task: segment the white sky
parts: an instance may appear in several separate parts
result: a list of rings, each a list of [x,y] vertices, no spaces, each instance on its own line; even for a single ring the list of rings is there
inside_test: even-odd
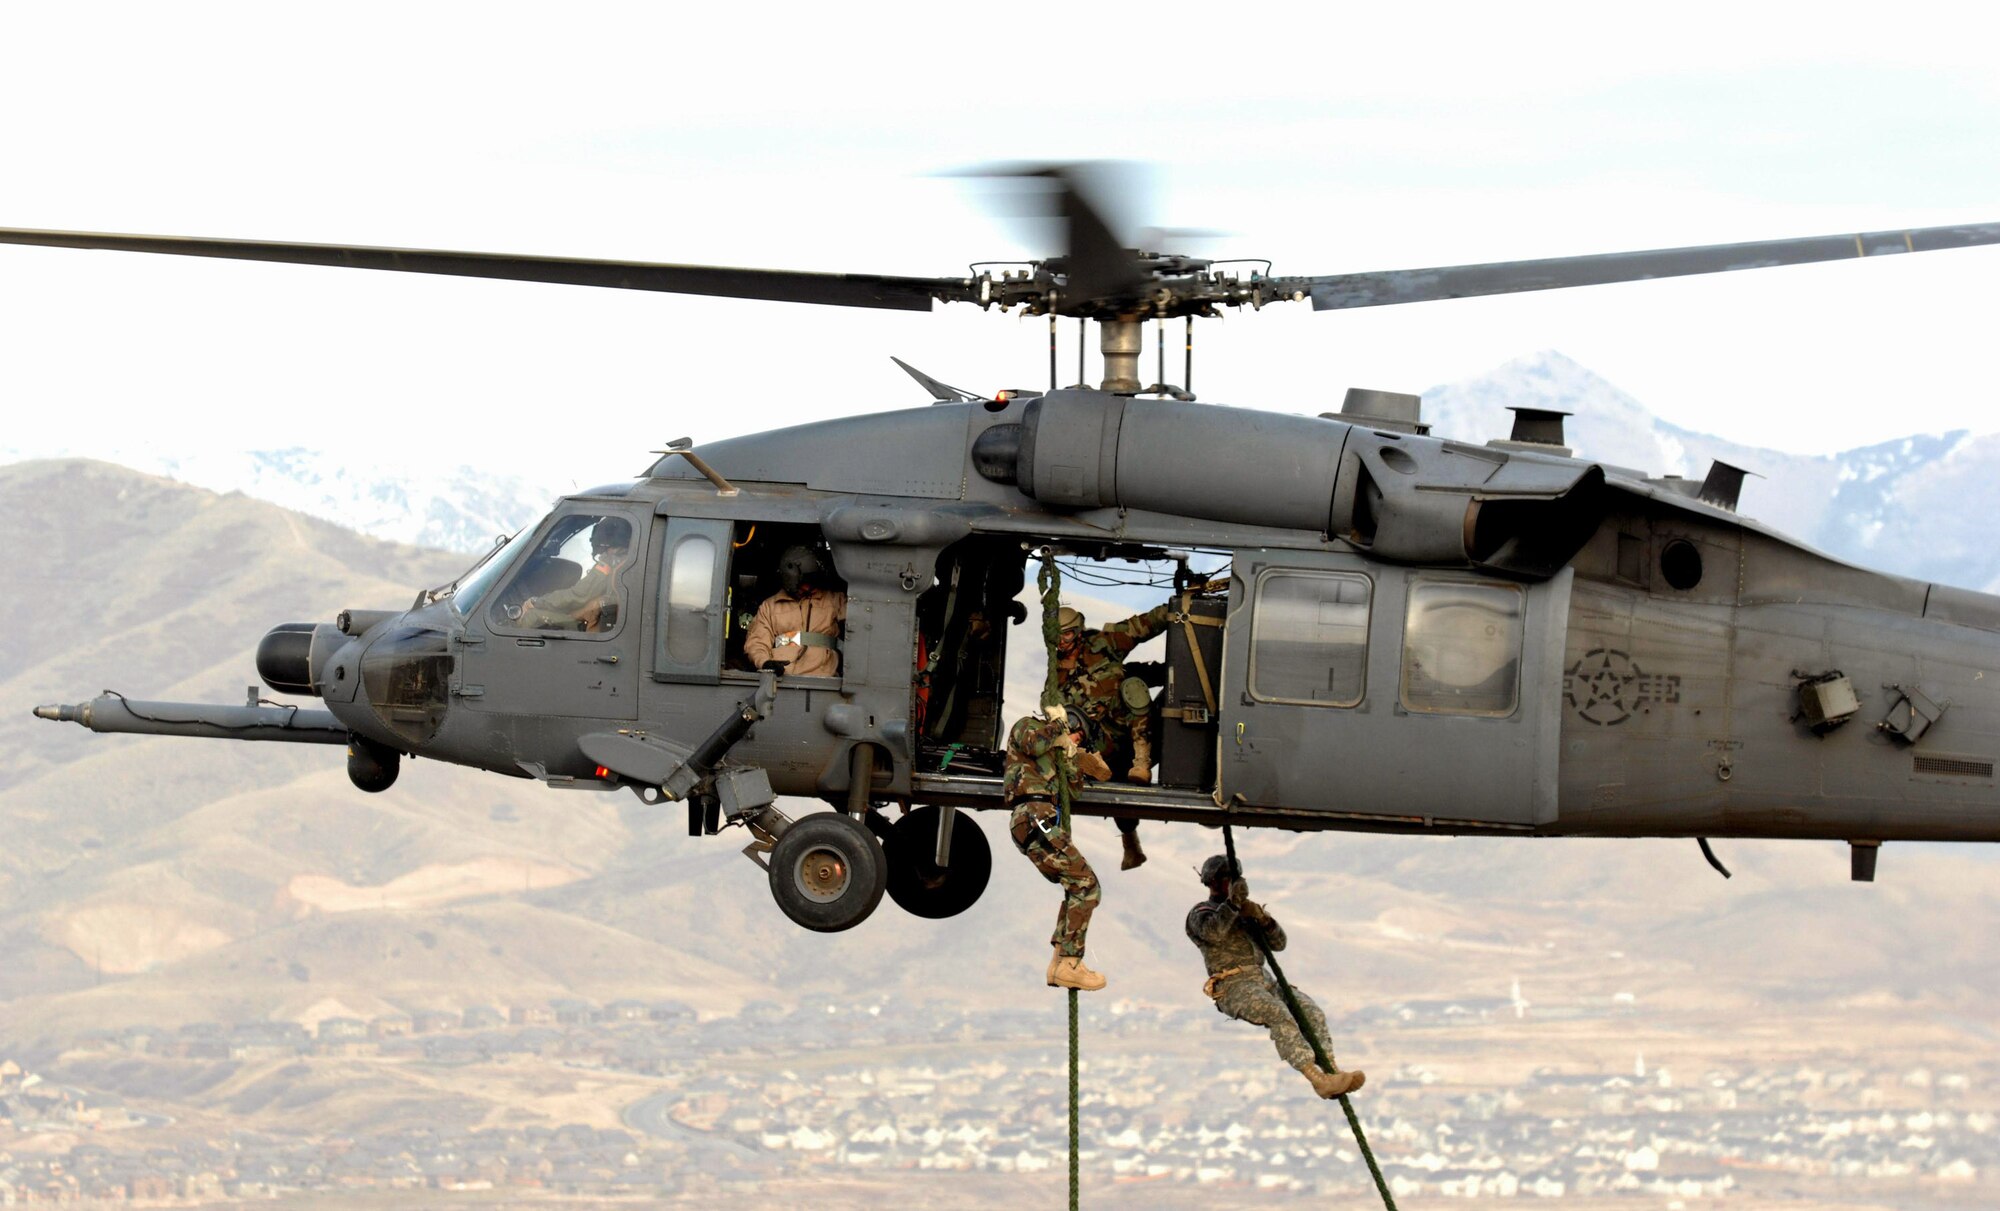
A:
[[[682,6],[294,5],[10,5],[0,60],[0,225],[253,237],[928,275],[1026,251],[963,183],[930,174],[992,160],[1115,157],[1156,164],[1155,223],[1227,230],[1201,252],[1272,258],[1279,273],[1326,273],[2000,219],[2000,80],[1990,66],[2000,19],[1990,7],[1400,5],[1393,16],[1302,4],[1259,15],[1252,6],[741,6],[729,16]],[[818,416],[921,404],[889,353],[970,389],[1043,383],[1045,327],[963,306],[920,315],[106,253],[0,248],[0,444],[30,452],[306,445],[394,463],[442,457],[553,480],[595,481],[642,467],[647,448],[684,433],[703,441]],[[1200,326],[1194,387],[1207,400],[1304,411],[1331,407],[1348,384],[1420,391],[1545,347],[1563,350],[1677,423],[1787,450],[1830,451],[1919,430],[1996,429],[1992,292],[2000,248],[1317,316],[1300,303]]]

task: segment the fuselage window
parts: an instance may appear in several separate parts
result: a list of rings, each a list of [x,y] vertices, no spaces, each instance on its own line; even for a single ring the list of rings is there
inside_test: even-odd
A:
[[[1355,706],[1363,699],[1372,585],[1368,578],[1357,574],[1274,570],[1265,572],[1258,580],[1251,627],[1249,680],[1251,697],[1262,701],[1343,707]]]
[[[1410,587],[1406,618],[1400,695],[1405,709],[1416,712],[1494,716],[1507,716],[1516,710],[1526,599],[1519,585],[1434,581],[1416,581]]]
[[[709,649],[717,618],[711,609],[717,553],[716,543],[706,535],[692,534],[681,538],[670,553],[665,609],[664,634],[666,655],[677,664],[690,664],[702,661]]]

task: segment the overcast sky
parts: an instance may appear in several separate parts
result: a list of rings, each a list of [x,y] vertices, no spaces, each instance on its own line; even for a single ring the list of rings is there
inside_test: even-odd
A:
[[[1201,252],[1272,258],[1278,273],[1326,273],[2000,219],[2000,81],[1990,63],[2000,19],[1963,5],[1843,12],[1835,6],[1400,5],[1393,16],[1300,4],[1258,17],[1249,6],[737,6],[733,16],[681,6],[327,5],[15,6],[0,52],[0,225],[290,239],[928,275],[1030,251],[946,170],[993,160],[1117,157],[1155,164],[1151,223],[1226,230]],[[812,417],[923,403],[888,354],[978,391],[1044,382],[1044,326],[963,306],[919,315],[119,254],[0,248],[0,387],[11,446],[32,452],[307,445],[400,464],[434,456],[555,480],[597,480],[644,465],[646,449],[685,433],[701,441]],[[1332,407],[1348,384],[1418,391],[1547,347],[1562,350],[1678,424],[1797,451],[1832,451],[1917,430],[1996,429],[1992,292],[2000,250],[1979,250],[1316,316],[1304,304],[1233,315],[1200,330],[1194,388],[1207,400],[1307,412]]]

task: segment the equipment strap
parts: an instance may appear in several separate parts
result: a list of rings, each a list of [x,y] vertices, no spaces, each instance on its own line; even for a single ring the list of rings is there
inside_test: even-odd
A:
[[[1270,967],[1283,1000],[1306,1041],[1310,1044],[1316,1061],[1322,1070],[1330,1074],[1335,1071],[1321,1040],[1309,1024],[1258,924],[1245,917],[1238,919]],[[1370,1147],[1348,1095],[1342,1094],[1338,1098],[1387,1211],[1397,1211],[1395,1201]],[[1225,823],[1223,829],[1226,851],[1231,867],[1240,874],[1241,866],[1237,859],[1230,826]]]
[[[1203,617],[1196,617],[1190,612],[1191,594],[1183,593],[1180,602],[1180,609],[1173,618],[1183,626],[1205,705],[1212,714],[1216,708],[1216,697],[1213,685],[1194,627],[1198,625],[1221,626],[1223,620]]]

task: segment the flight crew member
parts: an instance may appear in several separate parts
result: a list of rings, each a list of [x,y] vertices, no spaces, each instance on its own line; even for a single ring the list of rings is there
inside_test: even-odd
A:
[[[1060,782],[1067,776],[1071,796],[1080,791],[1084,775],[1103,780],[1111,772],[1099,756],[1079,748],[1065,708],[1050,702],[1041,715],[1023,716],[1010,730],[1003,772],[1003,796],[1010,809],[1009,833],[1016,846],[1050,882],[1059,884],[1065,892],[1051,940],[1054,952],[1045,976],[1048,985],[1094,992],[1106,986],[1105,976],[1083,965],[1088,922],[1101,897],[1099,880],[1075,843],[1071,830],[1062,825],[1057,799]],[[1059,751],[1072,755],[1069,764],[1057,761]]]
[[[1249,901],[1247,885],[1238,866],[1225,855],[1214,855],[1197,872],[1210,895],[1191,909],[1185,921],[1186,934],[1201,952],[1209,976],[1202,989],[1215,1003],[1218,1011],[1236,1019],[1267,1027],[1280,1058],[1303,1073],[1320,1097],[1330,1099],[1363,1087],[1366,1077],[1362,1071],[1322,1070],[1264,964],[1264,957],[1245,926],[1258,927],[1272,952],[1284,949],[1287,935],[1261,904]],[[1328,1063],[1333,1062],[1324,1014],[1312,999],[1294,986],[1293,992],[1310,1027],[1328,1049]]]
[[[1129,753],[1130,765],[1126,780],[1143,786],[1151,782],[1151,734],[1153,705],[1148,688],[1135,678],[1128,678],[1123,660],[1134,648],[1164,631],[1168,623],[1168,605],[1164,603],[1144,613],[1097,629],[1087,628],[1082,613],[1066,606],[1058,612],[1058,674],[1063,703],[1088,715],[1103,734],[1107,760],[1121,760]],[[1123,846],[1121,870],[1131,870],[1147,860],[1137,835],[1137,820],[1120,817],[1117,821]]]
[[[795,545],[783,551],[777,565],[781,589],[763,601],[745,635],[744,652],[754,670],[773,660],[785,664],[787,676],[838,676],[840,669],[839,641],[847,610],[847,594],[824,586],[828,576],[818,554],[811,546]]]
[[[594,564],[570,587],[527,599],[521,605],[517,625],[533,629],[580,629],[591,631],[610,629],[604,611],[616,605],[616,575],[628,560],[631,538],[631,524],[623,518],[611,517],[597,521],[589,538]]]

